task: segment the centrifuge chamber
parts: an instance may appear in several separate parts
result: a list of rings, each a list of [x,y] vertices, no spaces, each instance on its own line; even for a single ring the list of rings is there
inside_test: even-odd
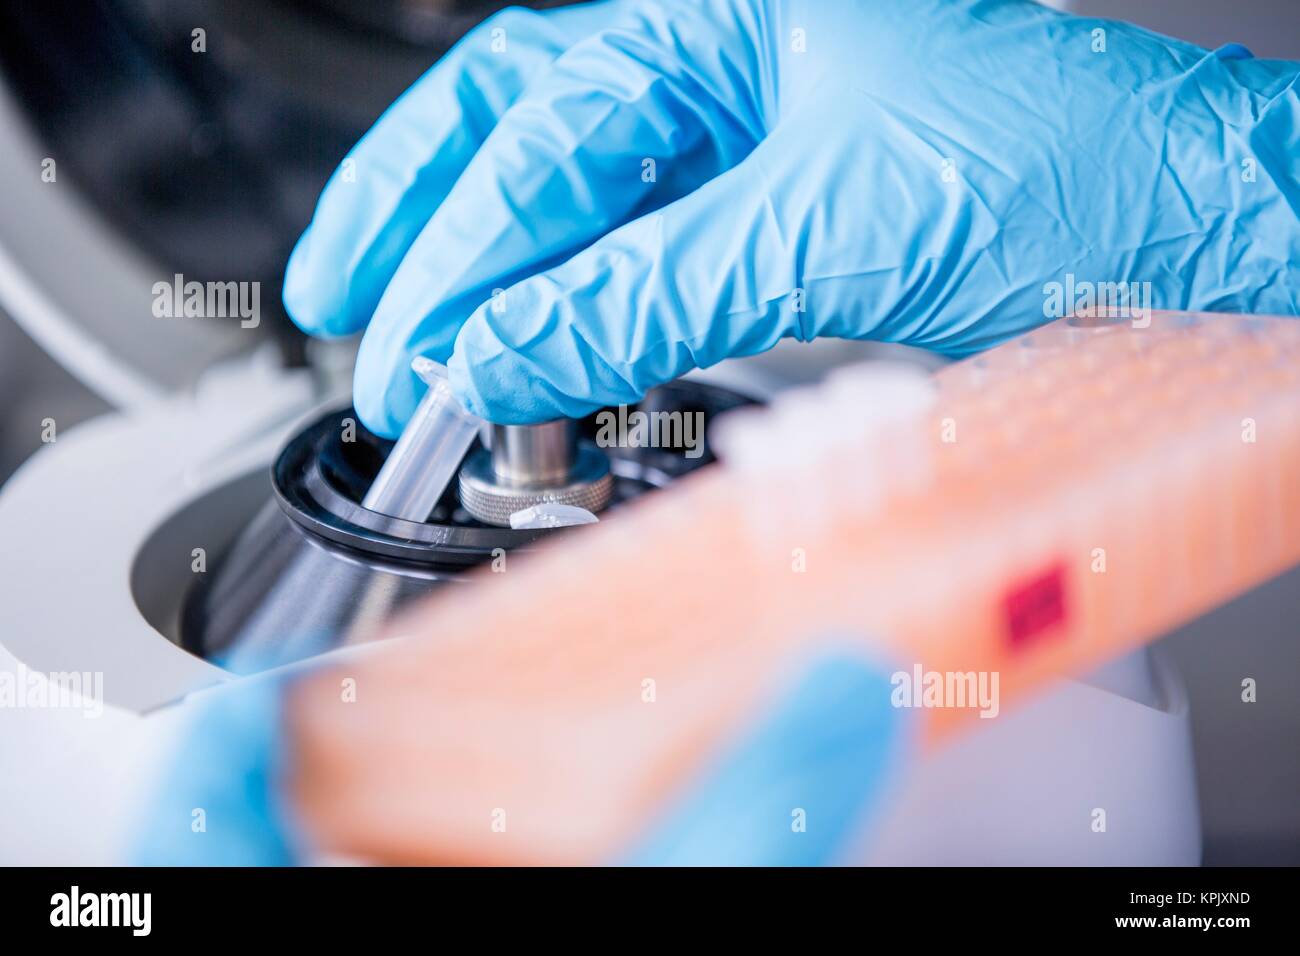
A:
[[[242,679],[180,646],[181,610],[197,576],[217,568],[239,533],[271,499],[270,467],[289,438],[338,407],[338,398],[319,406],[303,382],[280,376],[254,390],[246,379],[237,378],[130,413],[106,415],[69,430],[30,459],[0,491],[0,532],[7,615],[0,634],[4,666],[48,673],[75,669],[103,673],[104,714],[96,721],[63,711],[24,711],[4,723],[0,762],[8,787],[0,853],[6,863],[110,863],[118,860],[154,780],[156,766],[173,744],[174,727],[212,686]],[[1188,864],[1199,860],[1200,843],[1187,702],[1176,674],[1163,661],[1144,652],[1129,656],[1089,679],[1066,681],[913,766],[887,813],[880,839],[854,856],[867,862],[980,864],[985,863]],[[1106,834],[1092,832],[1089,813],[1105,806],[1111,823]],[[195,571],[199,548],[208,571]]]

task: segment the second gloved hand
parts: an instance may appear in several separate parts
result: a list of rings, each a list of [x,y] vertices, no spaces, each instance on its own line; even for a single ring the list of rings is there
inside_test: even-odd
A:
[[[784,337],[836,336],[905,342],[956,355],[988,347],[1050,318],[1044,284],[1149,282],[1154,307],[1300,313],[1300,67],[1201,49],[1122,24],[1066,16],[1023,0],[616,0],[544,13],[508,10],[472,33],[385,113],[332,180],[289,264],[284,301],[308,332],[340,335],[364,328],[354,398],[364,424],[383,436],[397,435],[422,391],[408,364],[417,353],[448,362],[453,385],[470,411],[501,423],[533,422],[638,400],[646,390],[696,367],[765,350]]]
[[[282,725],[284,681],[259,678],[213,692],[202,703],[141,821],[132,862],[143,865],[289,865],[318,859],[314,846],[343,847],[353,859],[397,859],[428,864],[447,862],[431,849],[431,831],[446,837],[438,778],[424,773],[429,756],[441,753],[437,697],[410,693],[418,684],[387,688],[377,696],[369,719],[337,721],[354,710],[338,699],[336,680],[299,699],[298,738]],[[644,820],[633,844],[620,849],[611,862],[645,865],[817,865],[838,862],[862,848],[913,747],[915,731],[892,702],[890,676],[831,644],[805,662],[793,662],[795,680],[774,686],[775,697],[735,739],[726,741],[678,794]],[[538,774],[531,787],[543,803],[572,757],[573,740],[563,733],[541,738],[548,759],[518,772]],[[302,819],[285,785],[295,772],[306,776],[318,819],[333,822],[313,831]],[[419,731],[394,734],[390,717]],[[400,834],[398,845],[385,847],[376,837]],[[488,818],[494,796],[488,787],[482,812]]]

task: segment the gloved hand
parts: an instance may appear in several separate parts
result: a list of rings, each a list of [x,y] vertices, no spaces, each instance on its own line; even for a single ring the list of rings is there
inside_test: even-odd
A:
[[[422,391],[408,364],[416,353],[449,362],[451,382],[469,410],[500,423],[527,423],[637,400],[647,389],[692,369],[767,349],[783,337],[833,336],[901,341],[958,356],[990,346],[1051,318],[1045,283],[1150,282],[1154,307],[1296,313],[1300,311],[1300,73],[1296,63],[1252,60],[1237,46],[1216,54],[1127,25],[1063,15],[1024,0],[616,0],[548,13],[506,11],[471,33],[383,116],[332,179],[288,266],[284,303],[305,331],[334,335],[367,328],[358,359],[354,402],[365,425],[383,436],[398,434]]]
[[[202,701],[184,731],[181,744],[153,788],[155,796],[140,817],[131,864],[149,866],[286,866],[298,861],[308,845],[282,792],[282,775],[289,755],[282,724],[283,683],[277,678],[251,678],[234,687],[215,690]]]
[[[615,862],[636,865],[817,865],[839,861],[862,833],[911,748],[913,734],[905,711],[892,707],[890,678],[853,655],[830,651],[812,662],[790,686],[782,689],[770,710],[722,752],[659,818],[646,821],[646,832]],[[314,836],[302,827],[282,785],[295,755],[294,742],[283,730],[281,682],[261,677],[213,694],[195,719],[142,821],[134,862],[141,865],[281,865],[312,860]],[[337,744],[348,751],[339,762],[350,767],[349,781],[332,792],[345,804],[343,817],[402,802],[375,790],[393,779],[392,768],[373,765],[392,749],[383,739],[388,726],[378,722],[365,734]],[[436,815],[436,795],[428,796],[428,814]],[[195,829],[195,810],[203,810],[203,829]]]

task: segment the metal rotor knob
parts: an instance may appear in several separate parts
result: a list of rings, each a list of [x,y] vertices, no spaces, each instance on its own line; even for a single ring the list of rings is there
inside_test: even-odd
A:
[[[608,506],[613,493],[613,480],[607,456],[592,443],[579,440],[576,420],[560,420],[537,425],[515,426],[492,425],[491,450],[480,449],[471,454],[460,471],[459,490],[462,505],[477,521],[509,528],[511,514],[536,505],[548,503],[571,505],[596,513]]]

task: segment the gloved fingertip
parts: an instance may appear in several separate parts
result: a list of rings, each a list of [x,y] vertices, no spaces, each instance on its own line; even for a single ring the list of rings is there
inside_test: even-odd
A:
[[[411,357],[405,348],[393,353],[368,349],[364,340],[354,373],[353,404],[359,420],[372,433],[381,438],[397,440],[426,390],[426,386],[410,368]]]
[[[607,403],[598,397],[590,368],[600,359],[575,349],[565,321],[556,315],[557,305],[551,295],[539,293],[536,278],[507,290],[511,312],[493,316],[491,303],[479,307],[460,328],[448,361],[449,383],[467,411],[489,421],[505,425],[533,424],[563,418],[581,418]],[[509,341],[497,330],[508,329]]]
[[[526,425],[562,418],[576,418],[585,414],[587,410],[571,402],[558,401],[533,365],[521,355],[501,350],[483,350],[467,343],[463,348],[459,337],[457,346],[448,363],[448,377],[453,390],[465,410],[485,420],[502,425]]]
[[[362,328],[368,316],[357,318],[350,310],[348,276],[335,264],[322,263],[313,248],[313,233],[310,225],[300,238],[290,256],[286,269],[282,293],[282,302],[291,320],[306,334],[323,338],[341,337],[354,334]]]
[[[501,411],[499,403],[495,401],[491,390],[485,393],[474,371],[483,369],[482,359],[475,358],[475,348],[471,343],[461,344],[466,330],[462,328],[455,347],[447,364],[448,379],[454,393],[467,412],[489,421],[498,421]]]
[[[353,404],[359,420],[366,429],[377,437],[393,441],[399,438],[406,419],[400,419],[391,412],[386,395],[375,395],[370,389],[360,390],[354,385]]]

